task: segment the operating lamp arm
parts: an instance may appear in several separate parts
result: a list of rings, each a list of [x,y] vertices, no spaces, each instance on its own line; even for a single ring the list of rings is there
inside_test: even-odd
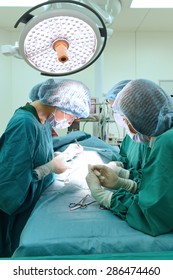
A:
[[[20,55],[18,43],[17,41],[14,46],[10,45],[2,45],[1,48],[1,53],[7,56],[14,56],[16,58],[22,59],[24,58]]]
[[[98,1],[92,0],[84,0],[86,1],[82,1],[91,6],[102,18],[106,26],[110,26],[113,22],[116,16],[120,13],[121,9],[121,4],[119,0],[98,0],[99,3],[96,2]]]
[[[96,3],[96,0],[78,0],[79,3],[86,4],[92,8],[100,15],[104,22],[106,26],[108,26],[112,24],[116,16],[120,13],[121,9],[121,5],[119,1],[119,0],[98,0],[99,3]],[[44,8],[45,11],[49,9],[63,8],[62,7],[62,3],[56,3],[52,4],[47,4]],[[105,5],[101,5],[100,1],[104,1],[104,4]],[[52,0],[48,0],[49,3]],[[106,4],[105,2],[106,1]]]

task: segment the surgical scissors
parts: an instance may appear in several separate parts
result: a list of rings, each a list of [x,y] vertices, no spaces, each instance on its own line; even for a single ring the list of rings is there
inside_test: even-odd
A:
[[[87,203],[84,203],[86,199],[91,195],[88,194],[78,202],[77,203],[73,203],[73,202],[69,204],[70,210],[73,211],[71,210],[75,210],[79,208],[85,209],[83,208],[85,208],[89,205],[97,201],[94,200]]]

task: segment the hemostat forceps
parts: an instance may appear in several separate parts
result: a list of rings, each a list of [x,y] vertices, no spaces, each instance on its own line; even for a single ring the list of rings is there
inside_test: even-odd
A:
[[[70,210],[73,211],[71,210],[75,210],[79,208],[85,209],[83,208],[85,208],[89,205],[97,201],[94,200],[87,203],[84,203],[86,199],[91,195],[88,194],[78,202],[77,203],[73,203],[73,202],[69,204]]]

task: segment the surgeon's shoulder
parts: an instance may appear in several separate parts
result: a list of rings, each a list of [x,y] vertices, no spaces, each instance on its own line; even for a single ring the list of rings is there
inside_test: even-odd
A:
[[[29,112],[23,110],[17,109],[19,110],[16,110],[9,122],[6,128],[5,133],[14,136],[14,133],[19,135],[22,134],[28,133],[32,133],[36,134],[39,129],[39,125],[40,126],[39,122],[34,115]]]
[[[34,117],[34,114],[28,111],[24,110],[23,110],[19,108],[19,109],[16,110],[13,116],[12,121],[15,122],[22,124],[28,123],[27,124],[27,125],[31,124],[38,123],[38,121],[36,117],[35,115]]]
[[[161,149],[165,148],[173,150],[173,127],[163,133],[159,136],[157,136],[157,141],[155,142],[163,148]]]

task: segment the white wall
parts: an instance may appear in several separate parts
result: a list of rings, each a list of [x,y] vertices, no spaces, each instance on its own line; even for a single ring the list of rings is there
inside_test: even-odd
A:
[[[91,90],[93,96],[97,96],[105,94],[113,85],[115,83],[123,79],[145,78],[150,79],[158,83],[161,80],[173,80],[173,33],[169,32],[141,32],[137,33],[131,32],[116,32],[109,40],[105,49],[101,62],[97,62],[93,65],[79,73],[64,77],[68,78],[72,78],[80,80],[88,85]],[[1,120],[0,129],[0,134],[1,134],[8,119],[10,114],[18,107],[24,104],[28,99],[28,94],[33,85],[48,78],[48,77],[40,75],[39,72],[33,69],[22,60],[14,58],[11,59],[0,54],[0,63],[1,75],[0,79],[1,83],[1,105],[0,116]],[[1,37],[1,44],[15,43],[19,38],[19,34],[15,32],[10,35],[8,32],[3,32],[1,29],[0,33]],[[102,65],[103,69],[99,69],[100,65]],[[101,91],[100,84],[102,88]]]
[[[136,50],[135,33],[117,32],[113,34],[113,35],[108,42],[105,50],[104,57],[104,63],[105,67],[104,72],[104,92],[106,92],[117,82],[124,79],[133,79],[135,78],[136,66],[136,62],[135,58]]]
[[[168,80],[173,78],[173,32],[156,32],[154,33],[141,33],[137,34],[136,45],[136,59],[137,63],[136,68],[136,73],[137,77],[144,77],[148,78],[157,82],[160,80]]]
[[[112,85],[122,79],[146,78],[154,81],[158,83],[160,79],[161,80],[168,80],[173,79],[173,33],[169,32],[148,32],[130,33],[123,32],[119,33],[115,33],[113,37],[109,41],[105,51],[105,77],[104,90],[107,91],[110,87]]]
[[[11,63],[11,59],[10,57],[6,57],[0,53],[0,135],[5,128],[10,117],[12,112],[12,74]],[[10,32],[7,32],[0,29],[0,45],[6,44],[6,42],[10,42],[11,38],[11,36]]]

